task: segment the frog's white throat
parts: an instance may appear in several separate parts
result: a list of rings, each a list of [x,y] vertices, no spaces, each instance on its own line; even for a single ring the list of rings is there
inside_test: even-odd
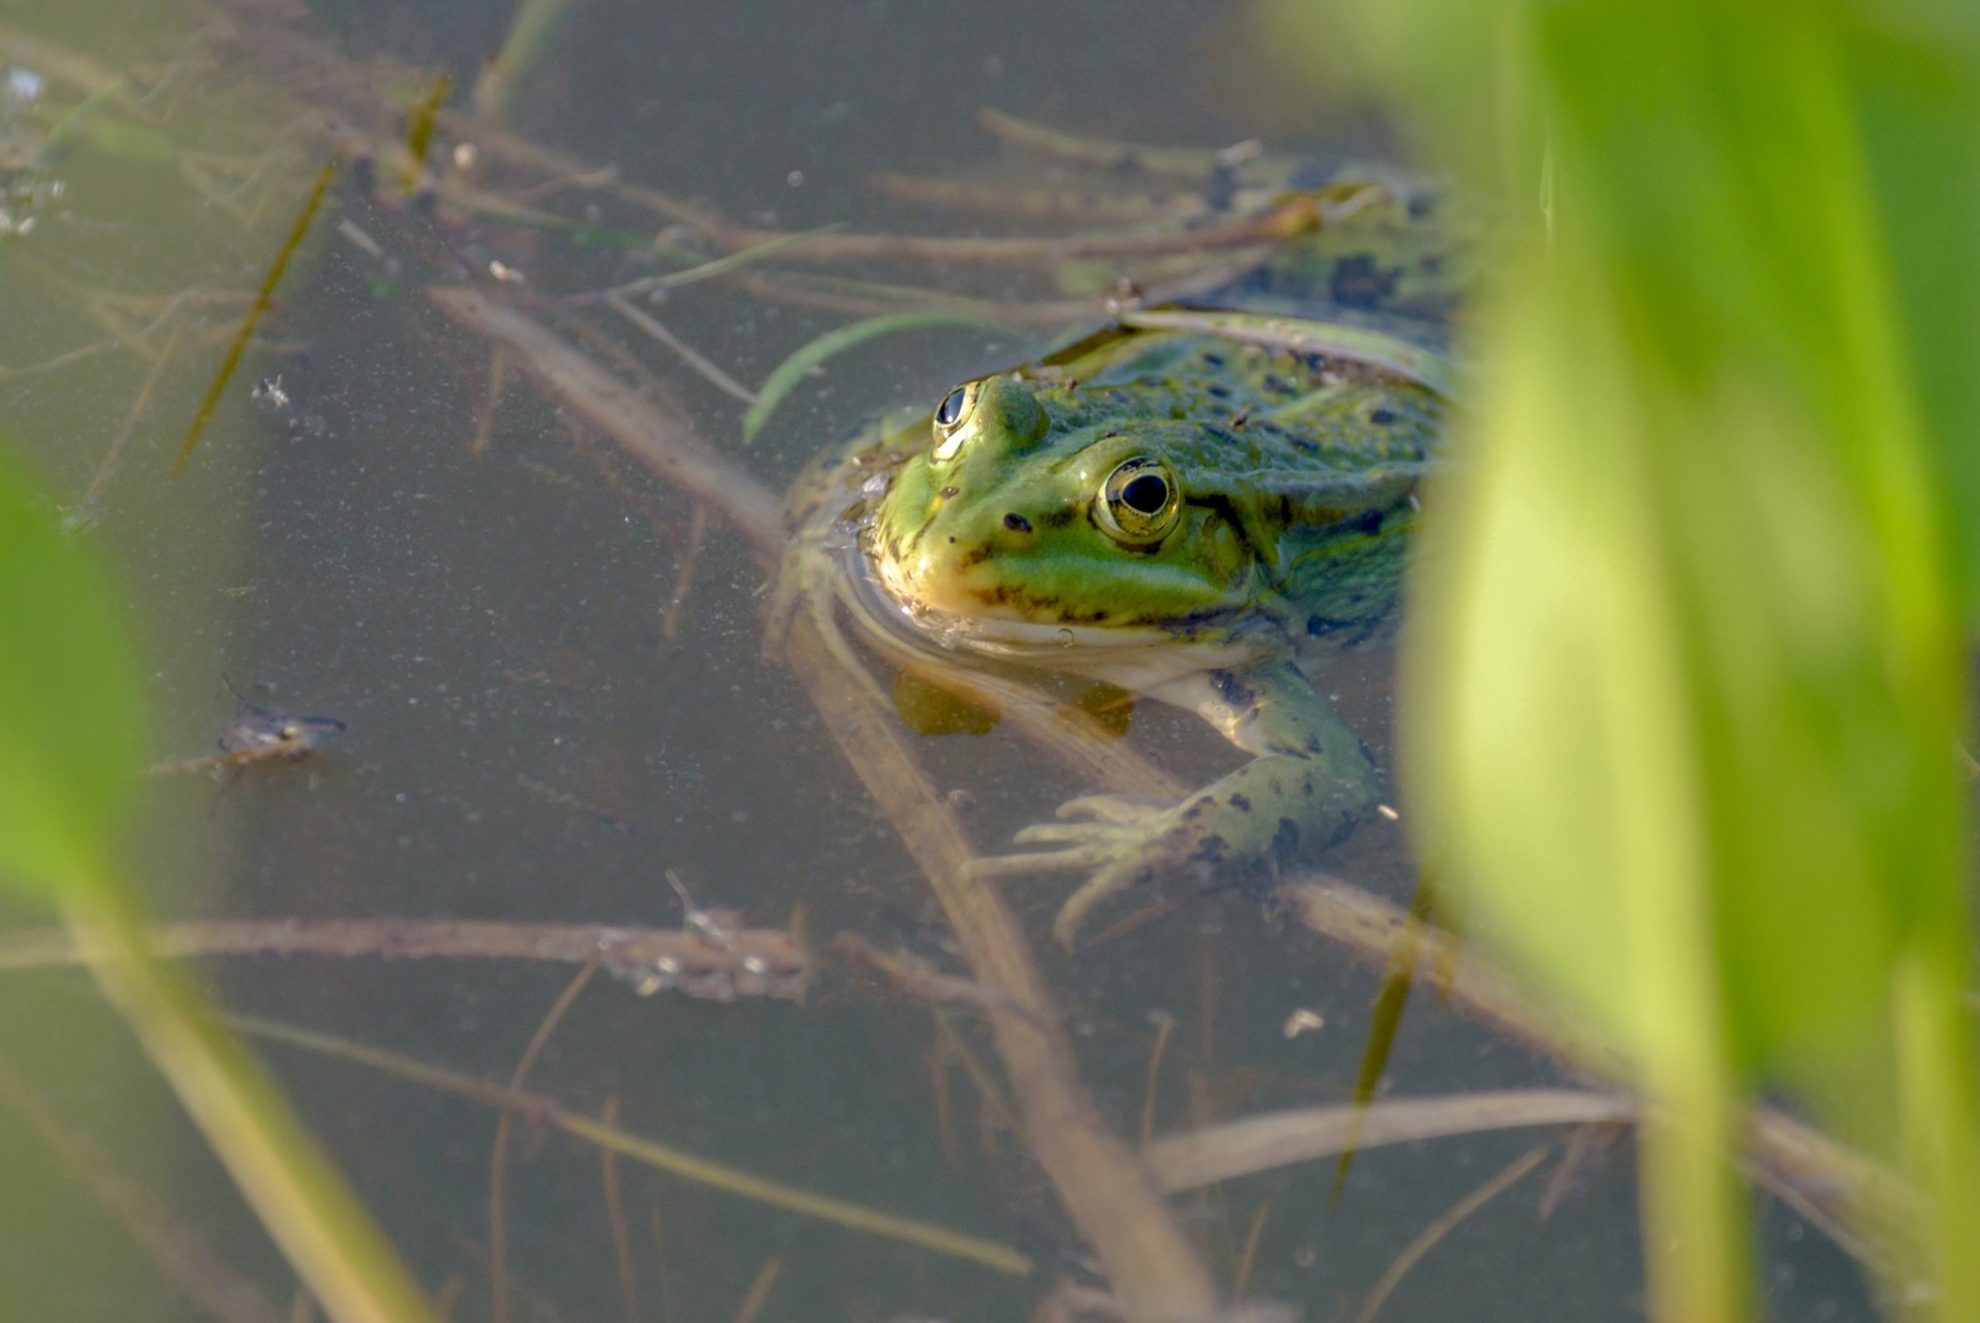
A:
[[[1139,692],[1162,690],[1181,678],[1221,668],[1242,667],[1259,659],[1261,639],[1224,635],[1206,636],[1160,627],[1107,627],[1027,620],[987,613],[968,616],[931,608],[893,590],[883,569],[863,554],[854,553],[845,569],[850,590],[846,604],[870,623],[921,647],[963,652],[1024,665],[1081,674]]]

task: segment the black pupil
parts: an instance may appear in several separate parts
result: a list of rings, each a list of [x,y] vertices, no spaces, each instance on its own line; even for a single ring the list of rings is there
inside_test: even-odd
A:
[[[938,423],[944,426],[952,426],[958,422],[961,416],[965,398],[965,390],[959,387],[944,398],[936,411],[935,418]]]
[[[1155,474],[1144,474],[1131,479],[1121,491],[1121,500],[1129,508],[1143,515],[1158,515],[1164,508],[1168,499],[1168,485],[1164,478]]]

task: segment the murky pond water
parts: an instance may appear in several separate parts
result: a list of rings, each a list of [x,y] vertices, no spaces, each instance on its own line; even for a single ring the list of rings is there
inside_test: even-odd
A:
[[[444,183],[400,177],[408,108],[452,70],[455,110],[511,27],[508,5],[245,1],[145,6],[1,2],[0,429],[36,459],[79,531],[115,554],[144,637],[159,761],[199,759],[229,727],[308,716],[309,759],[233,758],[152,780],[133,858],[151,905],[169,920],[396,920],[323,938],[340,951],[282,955],[282,933],[250,928],[197,967],[229,1008],[518,1087],[704,1160],[968,1238],[932,1248],[616,1158],[560,1131],[543,1107],[511,1110],[318,1050],[266,1045],[267,1059],[425,1284],[460,1318],[1014,1318],[1099,1266],[1011,1096],[981,1001],[826,958],[803,999],[692,996],[587,968],[597,931],[554,949],[549,924],[680,930],[694,906],[735,912],[700,949],[707,987],[743,977],[734,929],[799,929],[815,950],[843,932],[960,981],[970,970],[921,869],[764,633],[767,573],[716,497],[655,474],[492,315],[513,308],[773,493],[868,418],[1020,359],[1064,325],[940,326],[871,339],[803,378],[747,446],[740,398],[800,346],[876,310],[934,306],[899,289],[1095,309],[1131,262],[926,263],[887,253],[827,268],[767,259],[634,305],[715,368],[701,371],[596,295],[691,263],[697,214],[760,230],[1025,234],[1019,198],[1074,190],[1094,209],[1150,191],[1134,171],[1094,174],[1000,144],[977,119],[986,106],[1069,132],[1208,148],[1261,136],[1322,161],[1393,151],[1370,113],[1304,111],[1262,77],[1245,5],[896,3],[664,6],[604,0],[572,8],[506,109],[508,127],[443,116],[431,146]],[[1371,1148],[1334,1194],[1332,1163],[1311,1162],[1174,1196],[1167,1205],[1226,1298],[1282,1302],[1311,1318],[1354,1318],[1416,1238],[1451,1217],[1382,1306],[1382,1318],[1633,1318],[1641,1293],[1627,1145],[1565,1170],[1559,1126]],[[72,970],[8,971],[0,1016],[0,1169],[26,1174],[0,1200],[0,1293],[18,1318],[288,1317],[291,1278],[170,1103]],[[1351,1096],[1380,974],[1243,890],[1191,893],[1067,957],[1047,936],[1066,882],[1027,878],[1004,889],[1051,987],[1098,1118],[1126,1139]],[[1088,787],[1004,725],[986,735],[904,736],[982,850]],[[1381,1094],[1430,1096],[1560,1084],[1557,1066],[1420,994],[1394,1043]],[[1769,1307],[1777,1318],[1870,1316],[1849,1262],[1799,1220],[1769,1207]],[[191,424],[322,164],[339,169],[209,426]],[[1397,827],[1376,821],[1324,862],[1358,887],[1406,905],[1414,874]],[[1199,722],[1140,707],[1129,744],[1198,782],[1232,756]],[[1326,678],[1349,721],[1379,755],[1389,742],[1390,659],[1371,649]],[[879,175],[946,181],[1008,208],[903,200]],[[1504,1172],[1545,1163],[1465,1219],[1451,1210]],[[441,285],[481,291],[473,312],[429,295]],[[500,921],[509,928],[435,932],[429,920]],[[1099,927],[1155,902],[1130,896]]]

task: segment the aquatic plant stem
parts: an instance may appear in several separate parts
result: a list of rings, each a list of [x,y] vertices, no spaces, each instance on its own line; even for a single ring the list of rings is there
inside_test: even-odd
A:
[[[547,1096],[518,1090],[392,1052],[332,1035],[254,1017],[234,1016],[229,1022],[244,1034],[360,1065],[403,1080],[496,1108],[507,1108],[529,1117],[533,1124],[554,1128],[591,1145],[680,1178],[802,1216],[918,1246],[1011,1276],[1025,1276],[1033,1268],[1029,1259],[1006,1246],[936,1225],[772,1180],[623,1131],[604,1121],[573,1112]]]
[[[123,1170],[88,1134],[37,1093],[30,1080],[0,1053],[0,1106],[10,1111],[126,1231],[151,1260],[158,1272],[216,1323],[278,1323],[288,1315],[269,1300],[258,1283],[224,1260],[183,1210],[162,1205],[140,1181]]]
[[[1552,1151],[1546,1145],[1530,1149],[1470,1192],[1436,1219],[1405,1247],[1369,1292],[1355,1318],[1355,1323],[1373,1323],[1388,1299],[1413,1267],[1458,1225],[1496,1197],[1513,1187],[1543,1163]]]

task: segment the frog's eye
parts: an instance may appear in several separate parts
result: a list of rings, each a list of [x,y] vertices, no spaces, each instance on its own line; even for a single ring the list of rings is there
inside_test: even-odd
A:
[[[935,423],[945,428],[952,428],[962,421],[968,394],[966,387],[959,386],[950,392],[939,404],[934,415]]]
[[[1160,541],[1175,526],[1181,511],[1180,490],[1172,472],[1162,460],[1152,457],[1135,457],[1122,462],[1108,476],[1095,503],[1095,517],[1102,530],[1119,542],[1135,545],[1150,545]]]
[[[933,416],[934,429],[937,437],[937,443],[930,457],[936,461],[946,461],[956,456],[968,433],[964,425],[971,419],[980,390],[976,382],[953,389],[937,406]]]

